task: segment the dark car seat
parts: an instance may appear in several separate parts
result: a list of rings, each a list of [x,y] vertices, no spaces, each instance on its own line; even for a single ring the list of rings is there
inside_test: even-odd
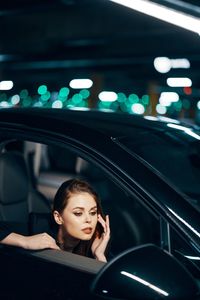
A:
[[[10,221],[15,222],[28,222],[29,212],[50,212],[50,205],[44,196],[35,190],[32,186],[25,160],[23,156],[20,152],[8,151],[0,155],[0,220]]]
[[[37,181],[36,179],[38,190],[42,192],[52,203],[56,192],[59,187],[63,182],[72,178],[76,176],[75,170],[76,162],[77,155],[68,150],[68,149],[51,145],[52,146],[41,145],[41,158],[39,171]]]

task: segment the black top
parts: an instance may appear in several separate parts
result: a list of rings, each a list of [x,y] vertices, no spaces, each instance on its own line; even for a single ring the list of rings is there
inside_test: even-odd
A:
[[[32,213],[29,215],[29,219],[28,223],[0,221],[0,241],[7,237],[12,232],[24,235],[32,235],[41,233],[45,232],[52,236],[56,240],[57,236],[58,227],[53,218],[51,214],[41,213]]]

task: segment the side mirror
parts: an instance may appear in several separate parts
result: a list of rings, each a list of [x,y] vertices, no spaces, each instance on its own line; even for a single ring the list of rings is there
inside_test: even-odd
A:
[[[94,295],[104,299],[135,299],[139,300],[152,299],[156,300],[161,299],[196,299],[199,292],[196,282],[192,276],[173,256],[154,245],[149,244],[130,249],[117,256],[103,267],[93,282],[91,290]]]

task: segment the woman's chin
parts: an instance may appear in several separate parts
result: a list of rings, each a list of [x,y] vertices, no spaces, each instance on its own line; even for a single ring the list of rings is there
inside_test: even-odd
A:
[[[92,238],[93,234],[86,234],[88,235],[85,234],[81,236],[80,239],[84,241],[90,240]]]

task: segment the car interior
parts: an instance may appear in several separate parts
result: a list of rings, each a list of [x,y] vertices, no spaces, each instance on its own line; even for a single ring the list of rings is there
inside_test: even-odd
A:
[[[111,242],[110,251],[112,257],[129,248],[135,246],[150,242],[159,245],[159,221],[137,201],[131,196],[126,193],[118,186],[101,170],[91,163],[66,148],[50,145],[39,144],[27,141],[9,141],[2,144],[0,158],[0,175],[1,181],[0,204],[0,220],[14,222],[27,222],[30,213],[50,213],[55,193],[62,182],[75,177],[86,180],[92,185],[99,195],[101,200],[104,213],[109,214],[111,226]]]

